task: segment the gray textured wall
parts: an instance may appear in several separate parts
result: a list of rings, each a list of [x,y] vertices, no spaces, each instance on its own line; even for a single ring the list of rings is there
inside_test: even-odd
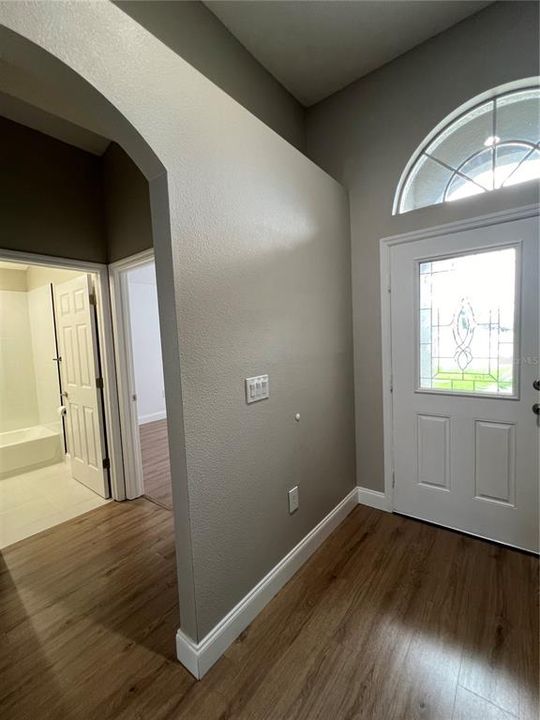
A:
[[[1,160],[0,183],[0,213],[1,219],[0,244],[1,248],[100,262],[106,261],[106,239],[101,186],[100,158],[70,145],[0,117],[0,150]]]
[[[0,22],[12,29],[14,45],[26,38],[50,52],[36,56],[32,70],[63,81],[63,63],[88,80],[120,113],[100,113],[111,124],[102,133],[117,140],[135,158],[147,156],[146,174],[150,181],[157,276],[170,436],[182,627],[193,639],[200,639],[354,487],[354,454],[349,230],[346,193],[335,181],[112,3],[0,3]],[[271,398],[251,406],[245,404],[243,378],[261,372],[270,372]],[[300,484],[300,510],[288,515],[287,489]],[[156,157],[168,174],[151,177]],[[294,421],[294,412],[303,414],[300,424]]]
[[[392,205],[397,183],[408,159],[425,136],[449,113],[476,95],[506,82],[536,75],[539,71],[539,29],[538,4],[531,2],[498,2],[423,44],[308,110],[307,119],[307,151],[309,156],[348,188],[351,218],[355,376],[356,435],[358,485],[383,490],[383,460],[379,259],[379,239],[387,236],[538,201],[538,183],[532,183],[450,204],[435,206],[392,217]]]
[[[173,2],[163,1],[120,0],[116,2],[119,7],[247,109],[292,144],[301,150],[305,148],[304,108],[243,46],[202,2],[187,0]]]

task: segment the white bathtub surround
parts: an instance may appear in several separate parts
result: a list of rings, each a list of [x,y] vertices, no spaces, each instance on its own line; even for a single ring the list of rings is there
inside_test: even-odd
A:
[[[56,411],[60,401],[58,371],[54,359],[56,355],[52,303],[50,285],[46,284],[27,291],[32,345],[32,349],[38,416],[38,425],[49,425],[55,423],[57,427],[57,432],[62,431]]]
[[[25,272],[0,269],[0,433],[23,427],[33,426],[39,423],[36,393],[28,302],[28,295],[24,281]]]
[[[103,499],[84,486],[72,479],[68,463],[60,463],[12,477],[0,480],[0,549],[99,507],[110,501]]]
[[[0,479],[12,476],[48,465],[60,463],[63,459],[63,450],[62,439],[56,427],[36,426],[0,433]]]

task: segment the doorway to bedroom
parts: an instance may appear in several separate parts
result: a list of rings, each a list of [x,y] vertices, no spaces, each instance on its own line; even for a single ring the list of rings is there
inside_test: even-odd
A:
[[[155,264],[152,250],[110,265],[114,329],[116,341],[118,380],[124,456],[124,464],[126,468],[126,495],[131,499],[143,495],[148,499],[167,509],[172,510],[172,495],[167,418],[165,399]]]

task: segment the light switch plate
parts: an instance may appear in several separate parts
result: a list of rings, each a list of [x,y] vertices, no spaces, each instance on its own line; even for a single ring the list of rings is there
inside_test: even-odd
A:
[[[266,374],[245,379],[246,402],[249,404],[261,400],[269,398],[269,376]]]
[[[289,510],[289,514],[292,514],[298,510],[299,506],[299,490],[297,485],[288,491]]]

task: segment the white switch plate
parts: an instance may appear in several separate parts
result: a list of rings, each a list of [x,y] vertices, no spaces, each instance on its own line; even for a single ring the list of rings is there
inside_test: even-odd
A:
[[[288,494],[289,508],[289,514],[293,514],[299,507],[299,492],[298,485],[289,490]]]
[[[249,404],[269,397],[269,376],[266,374],[245,379],[246,402]]]

